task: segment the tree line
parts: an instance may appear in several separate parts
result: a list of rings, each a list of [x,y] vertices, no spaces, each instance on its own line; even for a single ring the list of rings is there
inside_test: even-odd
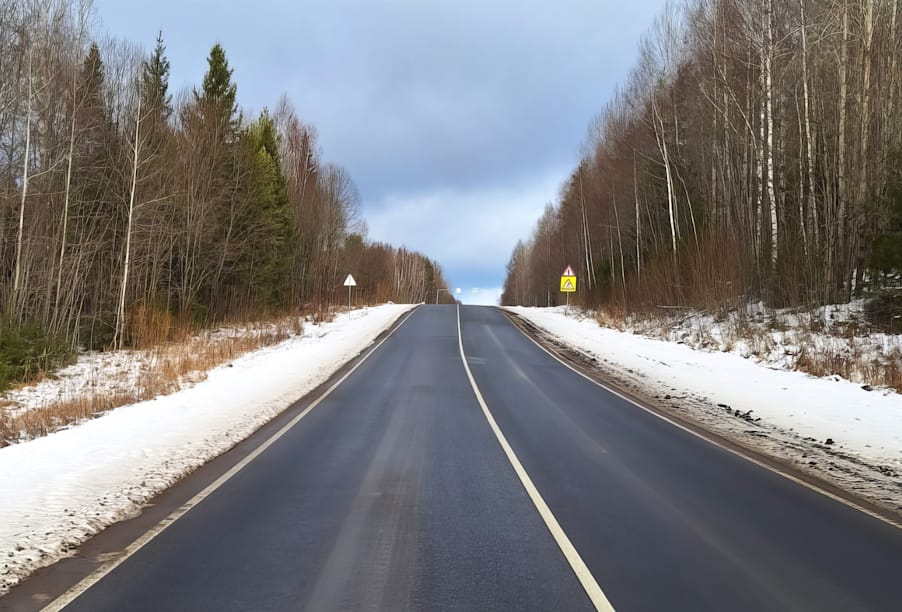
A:
[[[559,200],[548,205],[529,239],[517,244],[509,261],[502,300],[504,304],[553,305],[562,300],[556,290],[557,277],[568,263],[576,269],[582,284],[578,298],[585,305],[644,310],[666,307],[724,307],[761,299],[774,307],[835,303],[895,285],[902,270],[902,115],[899,111],[902,40],[898,0],[690,0],[668,6],[641,42],[638,63],[591,125],[579,164],[563,186]]]
[[[360,197],[347,170],[322,160],[314,128],[303,121],[285,96],[270,110],[248,118],[236,103],[237,86],[222,45],[213,45],[201,85],[173,97],[169,85],[170,65],[161,33],[149,55],[130,42],[100,37],[91,29],[93,10],[89,0],[11,0],[0,4],[0,321],[6,329],[35,326],[73,346],[99,348],[141,345],[169,329],[240,317],[320,309],[343,302],[345,274],[356,274],[360,301],[420,302],[446,286],[439,266],[421,254],[367,241],[359,209]]]

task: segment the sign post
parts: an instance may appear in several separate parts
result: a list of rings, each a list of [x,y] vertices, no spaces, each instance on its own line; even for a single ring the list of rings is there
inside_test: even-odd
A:
[[[351,317],[351,294],[352,288],[358,284],[350,273],[345,280],[344,286],[348,287],[348,293],[349,297],[348,302],[348,308],[349,320]]]
[[[571,266],[568,264],[561,276],[560,283],[560,291],[566,294],[567,299],[566,306],[566,314],[569,315],[569,303],[570,299],[569,297],[571,293],[575,293],[577,289],[577,281],[575,273]]]

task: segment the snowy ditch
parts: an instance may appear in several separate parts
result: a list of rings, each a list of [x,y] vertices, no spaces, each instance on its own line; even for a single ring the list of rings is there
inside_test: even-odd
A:
[[[688,345],[702,332],[707,339],[721,334],[713,321],[672,330],[674,340],[663,340],[600,326],[595,319],[573,310],[568,317],[563,308],[533,308],[513,307],[507,309],[538,327],[548,340],[576,351],[595,364],[606,376],[624,388],[652,398],[676,414],[702,424],[705,428],[767,453],[887,508],[902,512],[902,395],[892,390],[867,387],[835,376],[820,378],[789,369],[794,365],[778,341],[770,354],[758,359],[739,342],[727,353],[718,342],[705,351]],[[899,338],[889,337],[886,342],[896,344]]]
[[[37,568],[49,565],[110,524],[134,515],[152,498],[191,471],[240,442],[295,401],[317,387],[414,306],[388,304],[340,316],[330,323],[306,326],[301,335],[244,356],[210,371],[204,380],[172,394],[118,408],[96,419],[44,436],[0,449],[0,595]],[[101,377],[95,363],[86,363],[81,370],[88,379]],[[50,380],[41,390],[34,392],[35,401],[55,391]],[[62,385],[80,385],[70,379]],[[126,360],[122,366],[132,371]]]

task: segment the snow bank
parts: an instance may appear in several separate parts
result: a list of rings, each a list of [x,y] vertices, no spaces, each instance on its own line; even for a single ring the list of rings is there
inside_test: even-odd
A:
[[[514,307],[509,310],[523,317],[565,343],[606,363],[605,365],[642,379],[644,386],[659,394],[702,396],[713,404],[721,403],[744,412],[750,410],[768,424],[823,443],[830,437],[842,451],[854,453],[862,457],[902,467],[902,395],[889,391],[864,391],[861,386],[836,377],[816,378],[803,373],[776,369],[734,353],[700,351],[681,344],[653,339],[601,327],[591,318],[567,317],[561,308],[532,308]]]
[[[211,371],[207,379],[192,387],[164,397],[119,408],[88,422],[47,436],[0,449],[0,594],[36,568],[47,565],[109,524],[135,514],[145,502],[189,472],[236,444],[306,393],[320,385],[413,306],[390,304],[339,316],[333,323],[307,326],[302,335],[245,356]]]
[[[879,384],[883,376],[875,369],[898,361],[902,355],[902,335],[872,331],[865,312],[865,300],[861,299],[849,303],[820,307],[808,313],[790,309],[768,309],[761,302],[748,304],[743,311],[734,310],[716,315],[709,312],[690,311],[658,319],[643,317],[628,317],[622,325],[613,325],[618,329],[653,338],[686,344],[694,348],[736,353],[743,357],[752,357],[764,363],[788,370],[806,369],[800,366],[800,359],[810,360],[812,355],[828,358],[834,367],[839,367],[844,378],[859,383]]]

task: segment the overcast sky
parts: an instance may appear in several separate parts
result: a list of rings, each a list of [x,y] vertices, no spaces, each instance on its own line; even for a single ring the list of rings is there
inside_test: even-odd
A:
[[[316,126],[325,160],[347,167],[359,188],[370,237],[421,251],[440,262],[452,287],[461,287],[464,301],[494,302],[504,277],[504,266],[517,239],[526,238],[546,203],[555,199],[561,184],[575,166],[591,120],[634,64],[639,39],[665,4],[662,0],[256,0],[252,2],[169,0],[136,3],[120,0],[95,0],[98,16],[108,32],[151,48],[158,30],[162,30],[172,68],[171,87],[174,91],[201,83],[210,46],[220,41],[234,70],[240,104],[251,112],[274,106],[283,91],[290,96],[303,120]]]

